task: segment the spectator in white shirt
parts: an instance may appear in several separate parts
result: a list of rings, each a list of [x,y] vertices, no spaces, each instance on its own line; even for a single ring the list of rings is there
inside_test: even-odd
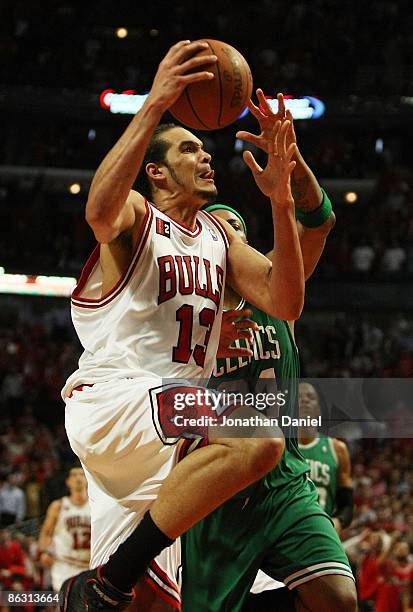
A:
[[[0,487],[0,523],[2,528],[21,521],[24,519],[26,510],[26,502],[24,493],[20,488],[16,486],[16,478],[14,474],[10,474],[4,484]]]

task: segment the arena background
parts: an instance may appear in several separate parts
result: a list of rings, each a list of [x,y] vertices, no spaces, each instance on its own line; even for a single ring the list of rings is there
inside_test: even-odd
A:
[[[295,120],[300,150],[333,201],[337,223],[318,268],[307,287],[305,311],[296,329],[304,376],[331,378],[412,378],[413,368],[413,176],[412,168],[413,96],[413,15],[408,2],[387,1],[342,3],[319,0],[261,0],[248,3],[211,1],[204,4],[180,0],[166,4],[158,2],[78,2],[72,0],[32,2],[3,0],[0,9],[0,330],[0,497],[16,486],[23,492],[23,513],[14,520],[0,509],[2,523],[25,550],[26,569],[16,576],[15,588],[43,585],[45,579],[36,564],[36,535],[49,502],[65,493],[64,470],[75,460],[65,437],[60,389],[75,366],[81,349],[71,327],[68,294],[95,241],[83,217],[88,188],[94,170],[130,120],[131,114],[110,112],[107,93],[147,94],[158,64],[169,46],[180,39],[206,37],[223,40],[237,47],[250,63],[255,85],[274,98],[279,90],[296,101],[297,112],[322,116]],[[342,538],[365,535],[347,550],[357,571],[369,547],[366,529],[378,530],[413,543],[413,444],[402,419],[411,418],[412,396],[381,406],[373,416],[380,425],[367,439],[357,427],[347,429],[355,482],[355,519]],[[234,139],[237,128],[256,130],[253,118],[247,115],[224,130],[201,134],[207,149],[212,154],[220,200],[237,207],[247,220],[250,242],[261,251],[271,247],[270,210],[242,161],[242,144]],[[384,417],[391,408],[400,416],[389,424]],[[122,106],[129,101],[111,96]]]

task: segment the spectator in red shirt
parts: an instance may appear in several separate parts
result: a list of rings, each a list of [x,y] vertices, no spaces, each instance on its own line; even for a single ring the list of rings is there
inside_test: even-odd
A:
[[[410,605],[412,592],[413,578],[413,565],[409,560],[410,546],[405,540],[400,540],[392,543],[389,549],[381,555],[378,562],[379,568],[379,576],[376,594],[375,608],[376,612],[410,612],[411,608]]]
[[[0,530],[0,583],[6,591],[11,588],[16,579],[22,579],[25,575],[25,561],[23,549],[20,544],[12,539],[10,533],[5,530]]]
[[[361,612],[369,612],[374,610],[374,601],[376,597],[379,577],[379,567],[378,563],[383,544],[381,532],[370,532],[365,541],[366,548],[365,550],[366,554],[360,564],[358,576],[358,589],[360,604],[360,608]]]

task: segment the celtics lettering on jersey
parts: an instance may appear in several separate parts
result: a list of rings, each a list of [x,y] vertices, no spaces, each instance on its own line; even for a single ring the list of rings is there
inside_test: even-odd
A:
[[[337,480],[338,462],[333,443],[333,439],[326,436],[321,435],[307,445],[299,444],[299,448],[310,468],[310,477],[317,488],[319,496],[319,502],[321,506],[331,516],[335,508],[335,501],[337,486]]]
[[[250,304],[241,302],[237,309],[247,308],[252,310],[251,319],[257,323],[259,329],[253,332],[255,341],[250,347],[254,355],[249,358],[245,357],[218,359],[209,385],[221,391],[243,393],[271,393],[288,391],[286,401],[268,409],[267,414],[272,417],[290,416],[294,418],[298,415],[297,402],[297,389],[299,373],[299,362],[298,353],[287,322],[273,318]],[[295,432],[292,427],[289,431],[283,430],[286,437],[286,448],[283,456],[277,467],[265,477],[264,482],[268,488],[276,488],[307,472],[308,468],[299,451]],[[247,345],[244,339],[235,343],[238,347]],[[237,496],[247,496],[252,489],[248,489]]]
[[[243,357],[222,359],[218,360],[214,369],[213,376],[216,378],[229,374],[247,366],[253,361],[261,362],[269,360],[279,360],[281,356],[280,344],[277,338],[277,333],[275,325],[259,325],[257,330],[253,330],[254,341],[252,345],[246,340],[235,340],[234,345],[238,348],[247,345],[253,352],[253,356],[249,358]],[[264,370],[263,364],[259,364],[258,367]]]

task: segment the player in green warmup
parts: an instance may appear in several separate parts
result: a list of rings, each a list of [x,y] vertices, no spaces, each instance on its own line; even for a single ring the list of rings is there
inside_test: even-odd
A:
[[[340,533],[341,529],[348,526],[351,522],[353,513],[353,485],[351,475],[351,464],[348,450],[345,443],[337,439],[322,435],[314,428],[299,428],[299,448],[310,468],[310,476],[318,491],[320,505],[333,519],[336,529]],[[299,398],[300,416],[318,417],[321,413],[319,398],[317,391],[309,382],[302,382],[299,386]]]
[[[354,581],[348,561],[331,520],[317,503],[318,492],[307,476],[308,467],[299,450],[294,432],[283,431],[286,435],[286,452],[277,467],[258,483],[224,504],[190,530],[182,540],[183,571],[182,602],[184,612],[236,612],[241,610],[258,570],[262,569],[271,577],[285,583],[289,590],[283,589],[278,609],[319,612],[352,612],[357,609]],[[280,408],[280,413],[298,417],[297,387],[299,372],[297,351],[294,340],[292,324],[268,317],[230,291],[226,291],[225,308],[250,307],[253,313],[251,318],[259,324],[259,333],[255,332],[254,357],[250,360],[218,360],[212,386],[228,390],[228,381],[239,381],[250,389],[260,383],[260,378],[275,377],[277,389],[289,388],[290,400]],[[298,152],[296,159],[297,165],[292,177],[292,188],[298,211],[299,226],[306,278],[311,275],[323,250],[325,239],[331,227],[331,204]],[[257,108],[252,109],[263,131],[274,118],[283,114],[291,120],[291,114],[285,113],[281,99],[278,114],[273,116],[263,97],[259,100],[264,113]],[[214,205],[213,214],[222,217],[245,236],[245,224],[239,214],[223,206]],[[243,133],[237,135],[260,146],[259,138]],[[308,206],[303,213],[302,201]],[[230,557],[230,567],[224,561]]]

